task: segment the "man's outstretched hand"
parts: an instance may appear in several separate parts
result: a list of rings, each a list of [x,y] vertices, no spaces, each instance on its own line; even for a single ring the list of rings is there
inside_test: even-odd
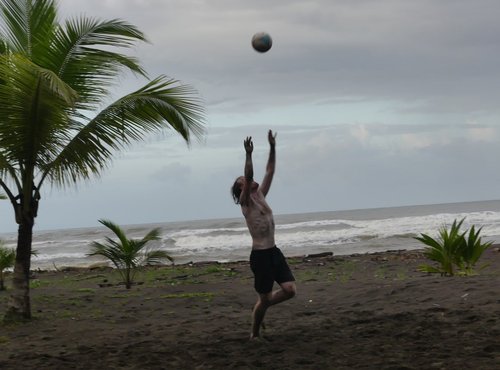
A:
[[[247,137],[244,141],[244,145],[246,152],[246,153],[251,154],[253,150],[253,144],[251,136],[249,137]]]
[[[277,134],[276,132],[273,136],[273,134],[272,130],[269,130],[268,135],[268,140],[270,145],[274,147],[275,146],[275,142],[277,141],[275,141]]]

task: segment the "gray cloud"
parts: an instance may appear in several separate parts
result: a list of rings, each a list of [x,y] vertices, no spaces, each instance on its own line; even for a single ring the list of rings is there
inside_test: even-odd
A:
[[[188,183],[190,177],[192,172],[190,167],[179,162],[175,162],[167,165],[162,166],[158,171],[154,172],[151,176],[152,180],[161,182],[164,185],[173,185],[184,184]]]
[[[500,54],[496,37],[500,32],[500,26],[496,18],[500,5],[493,1],[372,1],[286,1],[247,2],[242,1],[110,1],[64,2],[65,13],[84,11],[104,17],[122,17],[134,22],[149,35],[152,45],[141,46],[139,50],[152,74],[166,73],[195,85],[206,99],[210,108],[216,111],[264,109],[271,106],[351,98],[385,100],[401,104],[411,104],[415,111],[437,113],[498,112],[498,85],[500,77],[496,69]],[[251,34],[266,29],[275,39],[273,50],[263,56],[250,49]]]

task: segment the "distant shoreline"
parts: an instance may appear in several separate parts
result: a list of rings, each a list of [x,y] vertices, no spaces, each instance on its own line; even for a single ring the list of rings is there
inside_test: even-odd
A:
[[[409,205],[387,206],[331,210],[309,211],[302,212],[282,213],[275,213],[275,218],[285,218],[291,216],[301,215],[324,214],[336,213],[343,214],[354,212],[362,212],[366,211],[369,213],[382,210],[400,210],[413,208],[422,209],[433,207],[454,207],[462,209],[466,206],[481,204],[485,206],[483,211],[493,210],[497,211],[500,210],[500,199],[494,199],[490,200],[484,200],[456,202],[434,203],[428,203]],[[235,220],[237,217],[220,217],[200,219],[197,218],[178,220],[157,221],[138,223],[126,223],[121,226],[125,227],[136,227],[144,225],[180,224],[188,224],[193,222],[218,221],[226,221]],[[35,222],[34,233],[40,232],[41,233],[93,229],[101,227],[96,220],[95,225],[81,226],[71,226],[59,228],[50,227],[38,229]],[[10,231],[0,231],[0,238],[5,235],[17,234],[17,228]],[[241,219],[242,225],[244,225],[243,219]],[[496,203],[494,207],[492,203]],[[39,218],[43,218],[42,214]]]

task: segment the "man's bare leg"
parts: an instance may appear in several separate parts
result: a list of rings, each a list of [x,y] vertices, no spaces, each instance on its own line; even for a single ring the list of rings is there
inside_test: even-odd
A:
[[[257,302],[254,307],[252,315],[253,320],[252,323],[252,328],[251,339],[259,337],[260,333],[260,328],[262,324],[265,314],[268,308],[273,305],[277,304],[294,297],[296,293],[296,288],[294,282],[287,282],[280,284],[280,289],[279,289],[271,293],[263,294],[259,294],[259,298]]]
[[[260,328],[265,315],[266,310],[270,305],[269,303],[272,297],[272,293],[267,294],[259,294],[259,298],[256,303],[253,310],[252,315],[252,330],[250,338],[252,339],[260,337]]]

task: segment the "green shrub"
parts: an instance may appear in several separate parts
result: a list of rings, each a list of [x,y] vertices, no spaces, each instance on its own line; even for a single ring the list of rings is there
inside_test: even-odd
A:
[[[108,220],[99,220],[99,222],[113,231],[118,238],[118,242],[106,236],[107,243],[103,244],[95,241],[91,243],[91,252],[88,256],[100,255],[110,260],[115,266],[119,272],[127,289],[131,288],[136,268],[143,265],[152,264],[157,264],[166,259],[173,261],[173,259],[167,252],[155,249],[145,250],[146,244],[150,241],[159,239],[160,230],[156,228],[150,231],[146,236],[139,240],[135,239],[128,239],[123,230],[119,226]]]
[[[479,228],[476,233],[474,224],[469,231],[469,234],[462,244],[460,252],[461,262],[459,267],[462,273],[466,275],[473,275],[474,271],[473,269],[476,264],[479,260],[484,251],[490,247],[494,242],[489,242],[483,243],[479,235],[482,229],[483,228]],[[480,269],[481,269],[487,265],[483,265]]]
[[[5,290],[4,279],[4,270],[8,268],[10,268],[14,266],[16,254],[14,249],[4,247],[2,242],[0,242],[0,290]]]
[[[480,235],[481,227],[476,231],[474,226],[463,232],[459,232],[465,218],[458,222],[455,219],[449,230],[444,226],[440,228],[438,238],[434,239],[428,235],[422,233],[420,237],[415,238],[428,246],[424,250],[424,255],[431,260],[438,263],[438,266],[426,265],[419,266],[420,271],[452,276],[456,273],[460,275],[470,275],[474,274],[474,267],[485,250],[491,246],[492,242],[482,243]],[[465,235],[469,232],[468,236]]]

